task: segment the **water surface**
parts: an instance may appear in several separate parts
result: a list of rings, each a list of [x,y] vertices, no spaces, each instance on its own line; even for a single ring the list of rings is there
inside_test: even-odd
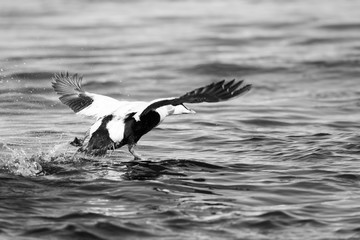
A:
[[[360,239],[360,172],[359,167],[360,145],[360,87],[360,3],[354,0],[340,1],[279,1],[193,1],[92,1],[36,0],[29,2],[17,0],[2,0],[0,11],[0,180],[0,239],[255,239]],[[77,116],[60,102],[51,87],[51,76],[60,71],[84,74],[84,88],[88,91],[107,95],[118,99],[145,100],[178,95],[220,79],[244,79],[254,87],[247,95],[224,103],[191,105],[199,114],[172,117],[142,138],[137,149],[148,161],[134,162],[125,147],[102,158],[72,155],[77,150],[68,143],[85,132],[93,121]]]

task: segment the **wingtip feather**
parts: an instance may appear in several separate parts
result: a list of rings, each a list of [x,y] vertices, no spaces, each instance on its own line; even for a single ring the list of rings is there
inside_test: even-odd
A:
[[[236,97],[250,90],[251,85],[244,85],[244,80],[235,81],[237,79],[233,79],[229,81],[223,80],[212,83],[203,87],[195,89],[196,90],[191,91],[180,97],[178,102],[198,103],[203,102],[214,102],[225,101]]]
[[[61,95],[59,98],[62,103],[70,107],[74,112],[78,112],[88,106],[93,102],[92,98],[86,95],[81,86],[83,76],[78,74],[71,74],[68,72],[61,72],[59,73],[55,73],[52,79],[52,86],[54,90],[57,94]]]
[[[72,75],[67,72],[62,72],[58,73],[55,73],[52,79],[52,86],[56,93],[60,95],[71,94],[73,94],[77,92],[83,92],[81,85],[82,83],[82,76],[76,73]]]

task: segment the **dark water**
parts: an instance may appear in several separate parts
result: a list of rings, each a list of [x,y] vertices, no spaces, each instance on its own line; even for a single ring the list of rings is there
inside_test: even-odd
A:
[[[360,1],[338,1],[234,1],[146,1],[36,0],[30,1],[1,0],[0,12],[0,239],[265,239],[360,239],[360,20]],[[138,151],[149,160],[135,163],[125,147],[103,158],[71,157],[76,149],[68,144],[74,137],[82,136],[93,121],[77,116],[59,102],[50,85],[52,74],[60,71],[78,72],[85,75],[85,88],[89,91],[132,100],[150,100],[161,97],[176,96],[219,79],[244,79],[253,85],[252,91],[245,96],[225,103],[192,105],[198,114],[170,118],[139,141]],[[44,171],[37,175],[41,167]]]

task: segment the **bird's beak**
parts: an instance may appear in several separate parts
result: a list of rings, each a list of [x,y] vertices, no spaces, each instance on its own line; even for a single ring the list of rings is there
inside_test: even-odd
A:
[[[190,110],[186,113],[189,114],[195,114],[196,112],[194,110],[190,109],[187,110]]]
[[[183,104],[181,105],[183,106],[181,114],[194,114],[197,113],[193,110],[189,108]]]

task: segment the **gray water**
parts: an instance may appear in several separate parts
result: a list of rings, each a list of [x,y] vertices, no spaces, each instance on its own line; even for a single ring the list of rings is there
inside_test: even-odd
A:
[[[261,239],[360,239],[360,131],[360,2],[353,0],[283,1],[279,0],[261,1],[194,1],[148,1],[34,0],[30,1],[0,0],[0,239]],[[60,102],[51,87],[51,76],[60,71],[84,74],[84,88],[88,91],[128,100],[152,100],[156,98],[178,96],[188,91],[221,79],[244,79],[254,87],[248,94],[231,101],[215,104],[195,104],[191,106],[198,114],[171,117],[140,140],[138,150],[148,161],[134,162],[126,147],[100,158],[79,155],[71,158],[76,149],[68,143],[76,137],[82,137],[93,121],[78,116]]]

